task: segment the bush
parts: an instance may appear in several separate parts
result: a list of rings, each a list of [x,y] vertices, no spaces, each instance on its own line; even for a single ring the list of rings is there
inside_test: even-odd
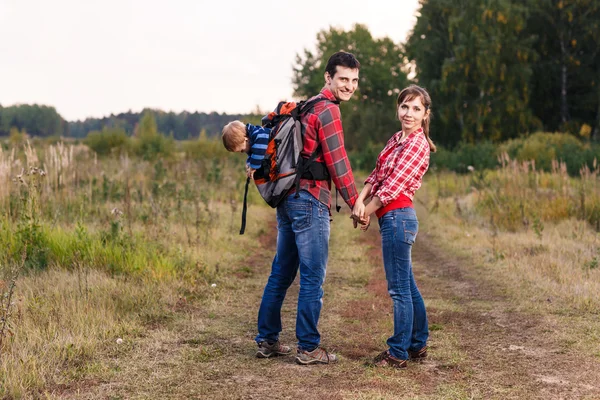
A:
[[[552,170],[552,161],[555,160],[565,162],[569,175],[578,175],[582,166],[587,165],[590,169],[594,169],[594,159],[600,159],[600,146],[593,144],[585,144],[572,135],[563,133],[548,133],[538,132],[526,138],[516,139],[508,141],[500,146],[500,151],[508,154],[511,159],[515,159],[521,161],[527,161],[534,160],[537,169],[548,171]]]
[[[171,137],[167,137],[158,132],[155,119],[152,113],[147,111],[141,118],[139,127],[137,131],[137,139],[134,143],[133,147],[135,154],[141,157],[145,160],[153,160],[158,156],[167,157],[171,156],[174,150],[174,139]]]
[[[200,160],[214,158],[225,158],[229,156],[229,152],[225,149],[221,140],[214,138],[208,138],[205,134],[201,134],[199,138],[195,140],[189,140],[181,142],[181,148],[187,159],[194,160]],[[238,154],[237,157],[241,157]]]
[[[445,169],[457,172],[464,173],[468,171],[468,167],[470,166],[477,170],[492,169],[496,168],[498,164],[497,156],[498,150],[496,146],[490,142],[483,142],[478,144],[465,143],[461,143],[454,151],[450,151],[440,146],[437,146],[437,152],[431,154],[431,166],[440,169]]]
[[[349,154],[349,158],[352,168],[355,170],[365,171],[369,173],[375,168],[378,155],[384,148],[385,144],[380,145],[369,142],[360,150],[355,150]]]
[[[121,153],[127,152],[130,146],[130,140],[124,130],[112,128],[105,128],[101,131],[96,131],[90,132],[84,140],[84,144],[86,145],[100,156],[104,156],[109,155],[114,152]]]

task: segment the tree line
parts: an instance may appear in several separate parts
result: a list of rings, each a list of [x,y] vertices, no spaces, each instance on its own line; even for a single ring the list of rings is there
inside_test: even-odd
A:
[[[209,113],[193,112],[193,113],[185,111],[180,113],[166,112],[160,110],[146,109],[139,113],[129,112],[122,113],[102,118],[89,118],[82,121],[65,121],[53,106],[33,105],[16,105],[8,107],[0,107],[0,136],[8,136],[12,128],[20,132],[25,132],[30,135],[43,137],[58,136],[84,138],[91,132],[97,132],[106,129],[121,130],[130,137],[135,134],[143,115],[149,114],[153,115],[159,132],[179,140],[199,137],[200,133],[204,131],[207,136],[213,136],[219,134],[223,126],[232,120],[237,119],[243,120],[254,119],[253,115]]]
[[[387,37],[374,38],[366,26],[358,24],[348,31],[332,27],[317,33],[316,50],[304,49],[294,60],[292,84],[296,98],[305,98],[315,94],[323,87],[323,67],[330,55],[339,50],[354,52],[362,65],[359,88],[352,100],[341,105],[347,144],[350,149],[363,148],[366,143],[383,143],[399,126],[395,116],[395,99],[401,89],[412,82],[428,88],[433,101],[432,135],[438,143],[452,149],[462,143],[501,142],[538,131],[570,133],[584,139],[600,141],[600,0],[421,0],[415,26],[405,43],[396,43]],[[23,105],[0,108],[0,134],[7,135],[11,127],[25,130],[31,135],[85,137],[89,132],[117,128],[132,136],[144,111],[154,114],[159,132],[180,139],[197,137],[203,129],[209,136],[218,134],[224,124],[233,119],[257,121],[256,115],[232,115],[213,113],[171,113],[158,110],[145,110],[140,113],[129,112],[98,119],[67,122],[52,107]]]

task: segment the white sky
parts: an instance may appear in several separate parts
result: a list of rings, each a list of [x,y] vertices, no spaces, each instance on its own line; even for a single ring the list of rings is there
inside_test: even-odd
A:
[[[52,105],[67,120],[99,117],[130,110],[138,112],[145,107],[157,108],[168,111],[247,113],[257,108],[270,109],[281,99],[290,99],[292,94],[292,68],[296,55],[306,49],[315,50],[317,32],[332,26],[349,30],[354,23],[366,24],[374,37],[388,36],[395,42],[404,42],[414,23],[418,0],[303,0],[299,1],[269,0],[105,0],[97,1],[75,0],[0,0],[0,105],[7,106],[18,103]]]

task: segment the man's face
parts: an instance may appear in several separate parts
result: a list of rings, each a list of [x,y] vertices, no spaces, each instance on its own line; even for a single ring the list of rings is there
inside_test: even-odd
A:
[[[327,71],[325,74],[325,79],[326,83],[325,85],[339,101],[348,101],[352,96],[358,87],[359,73],[359,69],[353,69],[337,65],[336,68],[336,72],[332,78]]]

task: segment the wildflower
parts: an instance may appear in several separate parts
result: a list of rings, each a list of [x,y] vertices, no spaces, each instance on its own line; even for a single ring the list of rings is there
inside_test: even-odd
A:
[[[467,168],[467,170],[470,172],[472,172],[476,169],[472,166],[470,164]]]
[[[24,170],[22,169],[21,173],[16,176],[16,180],[14,181],[18,180],[19,182],[24,184],[25,182],[23,178],[23,176]]]

